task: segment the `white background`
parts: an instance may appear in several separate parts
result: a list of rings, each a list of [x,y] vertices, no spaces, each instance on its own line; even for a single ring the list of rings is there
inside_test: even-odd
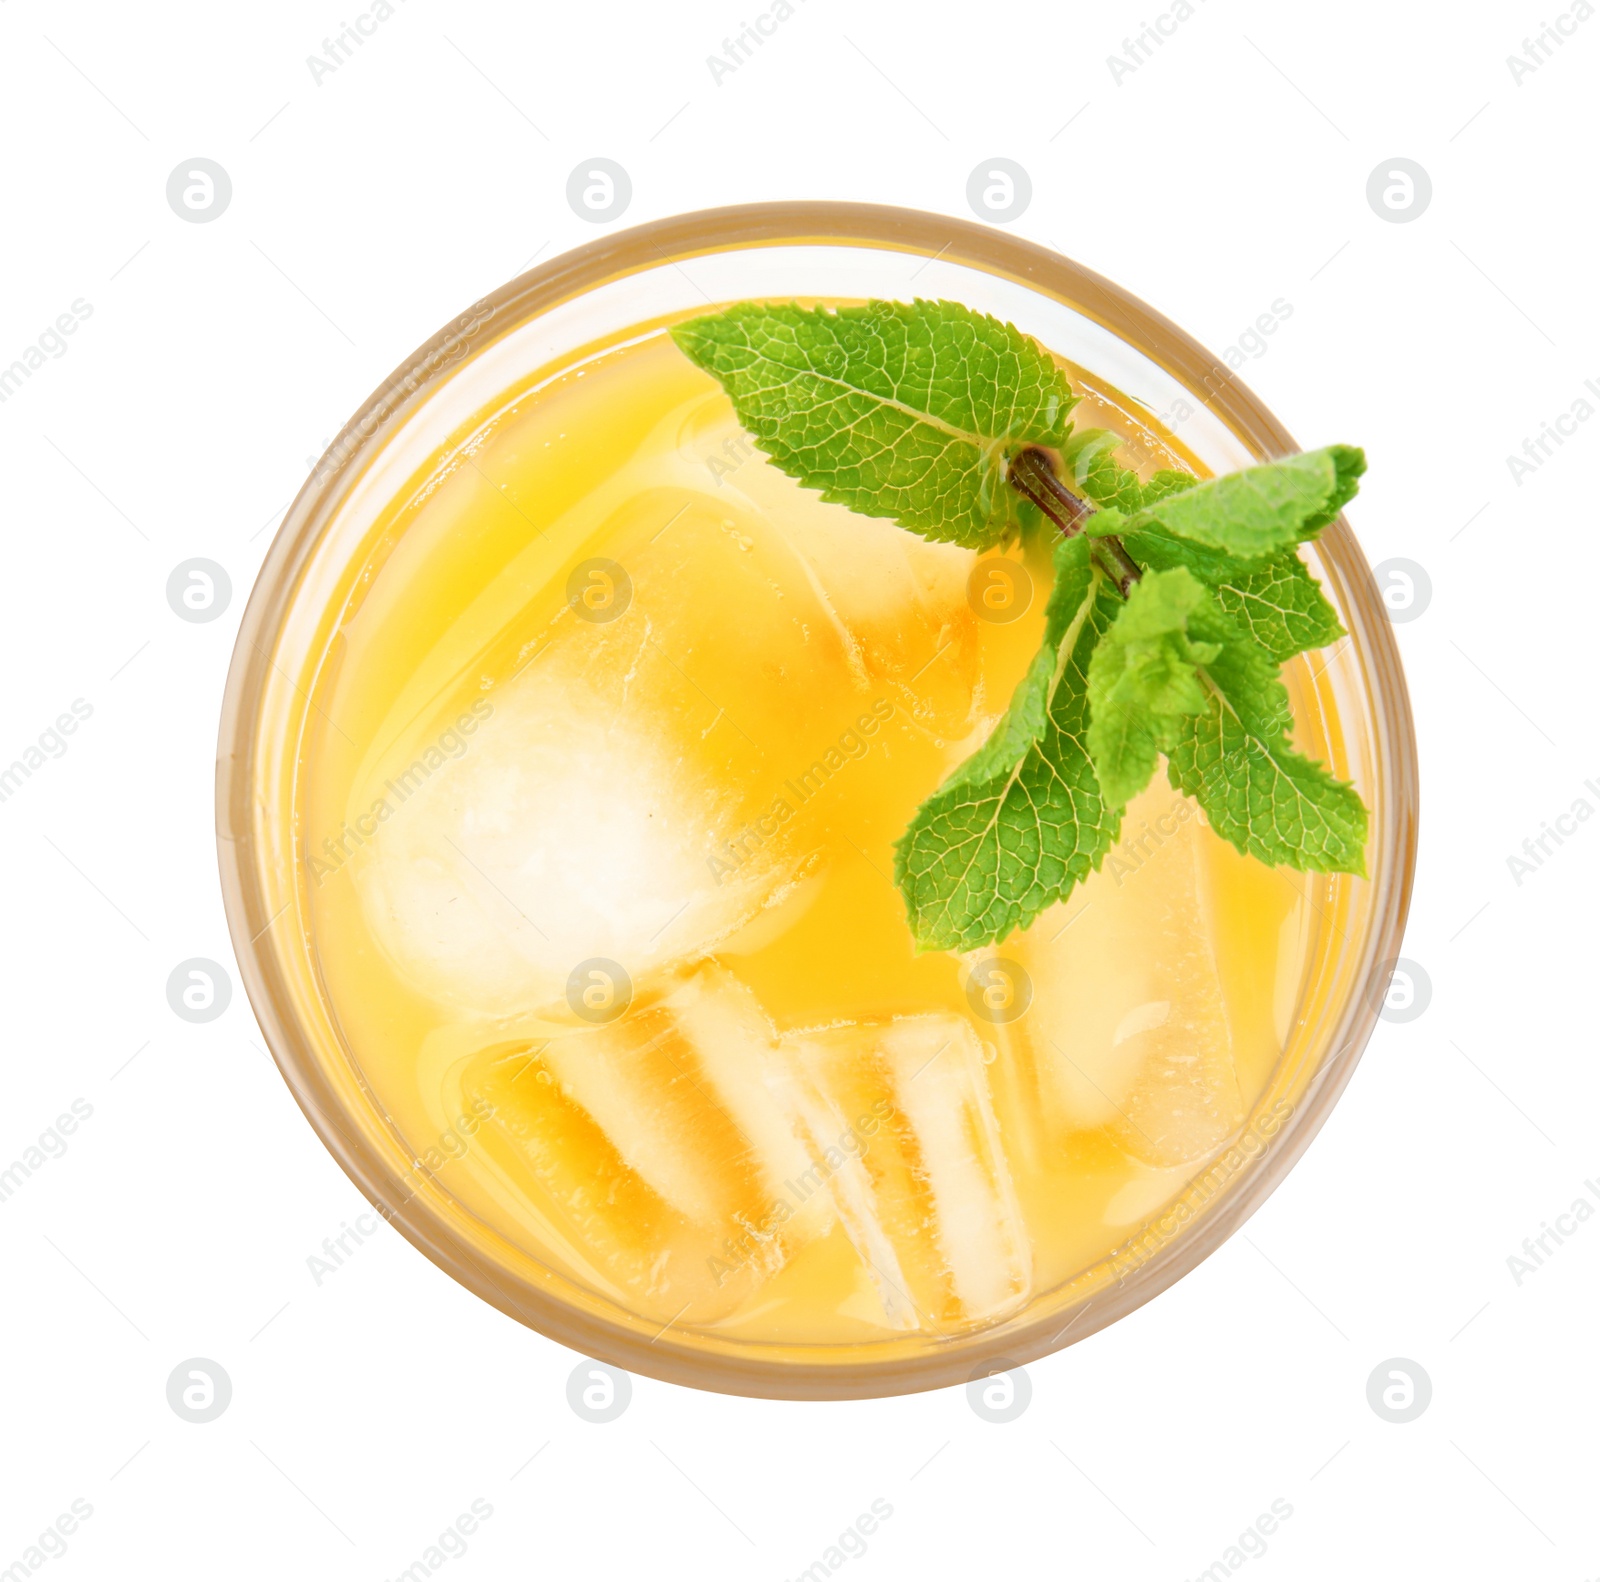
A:
[[[445,1576],[795,1577],[879,1497],[894,1511],[844,1575],[1195,1578],[1277,1498],[1294,1510],[1245,1575],[1586,1578],[1600,1570],[1593,1460],[1600,1221],[1587,1223],[1519,1286],[1506,1260],[1600,1176],[1592,995],[1600,827],[1589,823],[1519,885],[1506,858],[1600,779],[1592,670],[1596,421],[1518,485],[1504,458],[1599,379],[1592,156],[1600,19],[1517,85],[1506,59],[1559,3],[1299,5],[1203,0],[1157,55],[1116,85],[1106,59],[1163,1],[949,9],[801,0],[756,57],[716,84],[706,60],[765,0],[594,7],[408,0],[340,70],[315,84],[305,59],[367,0],[122,7],[0,3],[0,366],[82,297],[94,312],[0,410],[5,541],[0,761],[18,755],[77,697],[94,715],[0,810],[7,1003],[0,1166],[81,1098],[94,1115],[0,1207],[0,1570],[78,1497],[94,1510],[44,1576],[394,1578],[477,1497],[494,1511]],[[845,1406],[747,1402],[637,1380],[630,1410],[604,1427],[578,1420],[564,1394],[576,1357],[479,1303],[386,1229],[318,1288],[306,1260],[364,1205],[291,1103],[241,995],[209,1026],[181,1022],[164,997],[170,969],[196,955],[230,964],[211,837],[214,729],[236,621],[280,514],[329,436],[408,350],[526,264],[595,237],[565,201],[568,172],[593,155],[619,160],[634,182],[624,225],[705,206],[772,198],[870,199],[964,216],[973,166],[1004,155],[1031,172],[1034,199],[1014,228],[1111,276],[1221,352],[1280,296],[1295,310],[1244,374],[1303,443],[1364,443],[1372,470],[1351,518],[1369,556],[1425,566],[1432,603],[1398,630],[1416,710],[1425,785],[1421,857],[1406,951],[1433,983],[1425,1014],[1379,1027],[1347,1094],[1309,1154],[1245,1231],[1178,1287],[1112,1329],[1030,1368],[1031,1406],[1009,1425],[981,1421],[962,1390]],[[168,572],[193,555],[228,568],[233,604],[214,624],[184,624],[165,602]],[[165,201],[168,172],[197,155],[229,171],[234,198],[215,223],[183,224]],[[168,1409],[166,1377],[188,1357],[215,1358],[234,1384],[229,1410],[199,1426]],[[1428,170],[1433,202],[1413,223],[1384,223],[1366,201],[1368,173],[1398,155]],[[1429,1410],[1398,1426],[1368,1407],[1367,1377],[1388,1358],[1413,1358],[1433,1380]]]

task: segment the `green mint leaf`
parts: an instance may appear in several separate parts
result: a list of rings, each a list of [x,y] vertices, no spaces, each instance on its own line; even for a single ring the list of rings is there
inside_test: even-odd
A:
[[[1008,451],[1027,445],[1061,446],[1068,433],[1067,413],[1074,402],[1065,375],[1041,347],[1010,325],[952,302],[918,300],[913,303],[876,302],[834,310],[786,304],[745,303],[677,325],[671,332],[679,348],[725,387],[739,420],[781,470],[829,500],[869,516],[888,517],[922,536],[980,549],[996,544],[1015,518],[1001,465]]]
[[[1266,560],[1241,560],[1211,547],[1175,537],[1159,526],[1153,524],[1144,528],[1125,532],[1120,535],[1124,548],[1147,571],[1163,571],[1183,567],[1208,586],[1218,588],[1235,578],[1241,578],[1270,563]]]
[[[1093,576],[1087,540],[1058,538],[1053,556],[1054,581],[1045,611],[1045,628],[1038,651],[1014,693],[1009,707],[984,744],[951,774],[941,787],[986,781],[997,772],[1010,772],[1024,754],[1048,729],[1050,703],[1057,682],[1062,642],[1085,609],[1091,593]]]
[[[1169,469],[1158,470],[1147,483],[1141,483],[1136,473],[1116,462],[1113,452],[1122,442],[1120,435],[1105,429],[1074,430],[1059,449],[1070,483],[1074,490],[1101,508],[1117,510],[1129,515],[1170,495],[1194,486],[1198,481],[1190,473]]]
[[[1134,533],[1157,525],[1172,536],[1218,550],[1241,560],[1263,559],[1321,531],[1353,496],[1365,464],[1361,451],[1339,446],[1301,454],[1198,483],[1130,513],[1114,508],[1095,513],[1085,528],[1093,536]]]
[[[1216,833],[1242,851],[1264,862],[1304,870],[1363,874],[1368,813],[1353,787],[1293,750],[1289,737],[1293,715],[1273,657],[1250,639],[1241,623],[1210,600],[1190,613],[1187,626],[1194,637],[1215,645],[1217,652],[1204,669],[1213,693],[1204,712],[1179,719],[1167,748],[1169,780],[1175,788],[1197,799]]]
[[[1125,605],[1091,657],[1087,678],[1091,723],[1085,742],[1107,804],[1120,809],[1149,782],[1160,754],[1176,741],[1180,720],[1206,711],[1209,698],[1198,669],[1222,656],[1222,643],[1193,638],[1190,625],[1212,599],[1204,585],[1185,567],[1147,573],[1131,590]]]
[[[1149,781],[1159,753],[1167,754],[1170,783],[1199,802],[1217,833],[1243,851],[1271,864],[1323,871],[1363,872],[1367,814],[1354,789],[1293,750],[1289,738],[1293,716],[1277,662],[1186,566],[1146,573],[1094,653],[1087,672],[1091,721],[1087,744],[1107,804],[1120,807]]]
[[[1295,550],[1289,548],[1249,571],[1216,585],[1217,600],[1224,610],[1243,622],[1253,640],[1279,664],[1299,653],[1326,647],[1346,634],[1335,611],[1322,592],[1320,585]]]
[[[1169,779],[1175,788],[1199,802],[1215,832],[1242,852],[1268,863],[1303,870],[1365,874],[1366,809],[1354,789],[1279,741],[1270,743],[1253,735],[1218,698],[1205,715],[1186,720],[1168,757]]]
[[[1197,485],[1199,480],[1187,472],[1169,469],[1162,469],[1155,472],[1147,483],[1143,485],[1141,493],[1141,505],[1150,506],[1163,499]]]
[[[1120,828],[1120,812],[1107,807],[1084,743],[1088,728],[1087,671],[1091,653],[1120,612],[1123,601],[1091,563],[1088,542],[1080,536],[1060,541],[1055,552],[1055,585],[1047,605],[1044,643],[985,746],[955,770],[920,808],[895,848],[895,875],[919,949],[967,950],[1003,940],[1097,870]]]
[[[1145,569],[1154,571],[1184,566],[1214,590],[1224,611],[1242,621],[1255,642],[1280,663],[1301,652],[1324,647],[1345,635],[1338,616],[1294,547],[1260,561],[1242,561],[1211,548],[1174,537],[1155,526],[1123,536],[1124,549]]]
[[[1288,735],[1293,723],[1287,690],[1279,677],[1279,665],[1251,639],[1242,625],[1224,613],[1214,595],[1205,593],[1188,616],[1188,631],[1212,650],[1211,657],[1203,663],[1211,689],[1251,735],[1272,743]],[[1198,715],[1205,710],[1193,710],[1190,715]]]
[[[1060,447],[1069,485],[1077,492],[1103,509],[1112,509],[1131,514],[1145,504],[1143,487],[1135,473],[1117,463],[1112,453],[1121,442],[1120,436],[1106,429],[1083,429],[1072,432]]]
[[[1359,479],[1365,474],[1367,467],[1365,455],[1361,448],[1343,445],[1325,447],[1325,453],[1332,459],[1335,469],[1335,488],[1323,512],[1307,522],[1304,537],[1313,536],[1334,521],[1342,510],[1359,492]]]

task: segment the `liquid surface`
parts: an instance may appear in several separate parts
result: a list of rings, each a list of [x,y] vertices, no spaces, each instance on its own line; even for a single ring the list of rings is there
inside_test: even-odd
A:
[[[1278,1060],[1305,981],[1314,931],[1304,881],[1239,857],[1162,778],[1137,799],[1102,872],[1018,936],[974,955],[916,954],[892,874],[892,848],[920,801],[988,734],[1037,645],[1049,562],[973,554],[819,502],[751,449],[718,387],[658,332],[591,356],[492,414],[392,514],[360,575],[317,684],[297,809],[314,938],[325,991],[354,1064],[406,1144],[483,1223],[551,1268],[651,1323],[798,1344],[960,1333],[1001,1319],[1123,1244],[1236,1135]]]

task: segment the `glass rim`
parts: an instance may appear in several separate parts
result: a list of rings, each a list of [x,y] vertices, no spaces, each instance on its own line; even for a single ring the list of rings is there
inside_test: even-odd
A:
[[[1321,565],[1332,581],[1371,696],[1375,763],[1370,921],[1353,978],[1308,1091],[1248,1173],[1193,1230],[1179,1231],[1116,1287],[1086,1299],[1064,1335],[1057,1309],[1016,1330],[1004,1325],[964,1333],[947,1349],[895,1359],[800,1363],[661,1344],[542,1290],[468,1246],[365,1141],[339,1123],[344,1104],[311,1049],[284,976],[251,828],[258,717],[277,635],[305,568],[338,511],[349,478],[457,367],[462,335],[459,319],[439,331],[378,386],[341,430],[288,509],[266,554],[242,617],[223,697],[217,753],[216,828],[222,895],[241,979],[276,1065],[323,1145],[374,1207],[443,1272],[509,1316],[586,1356],[672,1383],[763,1398],[856,1399],[945,1387],[1039,1358],[1092,1335],[1164,1291],[1221,1246],[1273,1192],[1307,1148],[1348,1082],[1373,1030],[1404,929],[1415,871],[1419,771],[1410,703],[1393,628],[1365,558],[1343,515],[1317,541]],[[656,220],[580,246],[512,279],[473,305],[492,326],[488,345],[542,314],[612,281],[695,256],[764,247],[851,246],[922,255],[996,275],[1055,299],[1129,344],[1195,395],[1258,459],[1291,453],[1300,447],[1259,398],[1234,376],[1213,387],[1220,361],[1171,321],[1114,283],[1048,248],[971,221],[877,204],[776,202],[714,208]]]

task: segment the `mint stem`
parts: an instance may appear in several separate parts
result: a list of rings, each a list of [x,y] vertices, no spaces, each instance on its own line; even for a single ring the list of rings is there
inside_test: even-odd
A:
[[[1079,534],[1094,508],[1065,487],[1057,475],[1049,453],[1038,447],[1028,447],[1012,458],[1008,470],[1008,480],[1013,488],[1037,507],[1068,538]],[[1141,571],[1114,534],[1094,539],[1093,554],[1125,597],[1141,576]]]

